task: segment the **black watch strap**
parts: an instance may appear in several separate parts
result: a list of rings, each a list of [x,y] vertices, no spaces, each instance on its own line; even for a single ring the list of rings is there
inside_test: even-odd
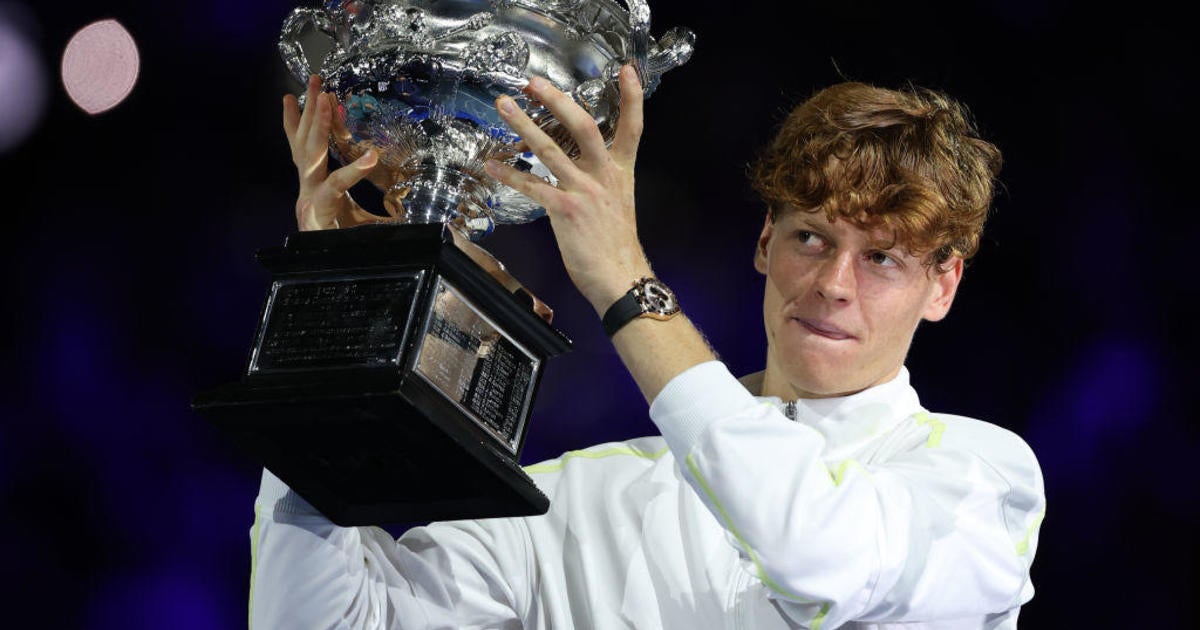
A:
[[[653,277],[644,277],[637,281],[630,290],[610,306],[602,318],[602,324],[606,333],[610,338],[630,321],[639,317],[647,317],[660,320],[666,320],[676,315],[680,310],[674,294],[665,284]]]
[[[643,310],[641,304],[636,296],[635,289],[631,289],[608,308],[602,319],[602,325],[606,334],[610,338],[625,325],[642,314]]]

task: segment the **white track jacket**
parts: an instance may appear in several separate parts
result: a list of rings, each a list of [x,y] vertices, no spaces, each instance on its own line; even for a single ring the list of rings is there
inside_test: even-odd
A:
[[[904,369],[896,379],[845,398],[784,402],[750,395],[720,362],[709,362],[692,368],[671,381],[650,407],[651,416],[663,435],[600,445],[525,468],[552,501],[549,513],[537,517],[448,522],[412,529],[396,540],[380,528],[334,526],[269,472],[265,471],[252,526],[251,626],[256,630],[272,628],[716,629],[853,628],[1016,628],[1018,608],[1034,595],[1029,572],[1044,511],[1043,480],[1030,447],[1011,432],[978,420],[924,411]]]

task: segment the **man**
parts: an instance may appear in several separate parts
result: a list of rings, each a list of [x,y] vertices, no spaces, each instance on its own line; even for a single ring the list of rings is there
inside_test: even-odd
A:
[[[610,148],[586,113],[548,83],[535,78],[528,88],[573,135],[582,152],[574,162],[505,97],[496,102],[502,116],[558,178],[558,187],[501,164],[488,164],[488,173],[546,206],[564,263],[574,283],[593,306],[647,400],[661,435],[574,452],[527,469],[553,502],[549,513],[539,517],[441,523],[414,529],[397,541],[378,528],[338,528],[266,471],[256,506],[250,621],[257,627],[538,628],[809,628],[860,627],[1015,628],[1019,607],[1033,596],[1029,575],[1045,501],[1035,456],[1016,435],[978,420],[926,412],[909,384],[904,358],[919,322],[944,318],[980,236],[999,162],[999,151],[979,138],[958,104],[934,92],[883,90],[859,84],[840,84],[816,94],[793,112],[754,169],[754,182],[769,207],[753,263],[765,275],[764,316],[768,344],[764,371],[738,382],[722,365],[684,314],[647,313],[627,296],[635,285],[667,292],[655,279],[636,236],[633,172],[642,119],[641,94],[635,72],[622,70],[622,118]],[[332,109],[312,82],[305,114],[285,97],[285,126],[302,179],[298,215],[302,230],[344,225],[360,211],[344,192],[373,167],[373,155],[328,174],[324,156]]]

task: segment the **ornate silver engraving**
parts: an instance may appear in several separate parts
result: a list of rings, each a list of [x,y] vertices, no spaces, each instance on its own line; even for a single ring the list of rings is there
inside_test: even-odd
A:
[[[695,36],[685,29],[673,29],[657,44],[649,34],[650,12],[646,0],[564,0],[327,0],[322,7],[297,7],[284,21],[279,47],[289,71],[303,83],[313,71],[299,41],[311,28],[331,39],[332,48],[315,70],[340,103],[330,150],[344,163],[373,148],[382,157],[372,181],[389,188],[384,203],[397,220],[409,222],[453,222],[462,224],[475,239],[485,235],[497,223],[520,223],[538,219],[545,211],[527,197],[490,179],[481,168],[487,159],[500,159],[555,181],[535,157],[518,152],[519,140],[496,114],[493,100],[502,93],[511,96],[568,152],[575,150],[569,136],[543,106],[526,98],[521,91],[531,75],[542,76],[573,97],[595,118],[606,141],[612,138],[619,113],[619,93],[614,80],[622,63],[632,63],[637,69],[647,96],[655,90],[662,74],[688,61]]]

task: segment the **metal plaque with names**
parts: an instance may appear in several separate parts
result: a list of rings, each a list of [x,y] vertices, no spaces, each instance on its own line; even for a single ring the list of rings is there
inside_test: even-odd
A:
[[[416,271],[382,277],[292,278],[273,282],[266,307],[265,325],[251,355],[250,373],[263,372],[381,366],[398,363],[404,343],[406,325],[410,318],[422,272]]]
[[[439,277],[413,370],[463,411],[480,427],[493,436],[510,452],[517,453],[527,407],[531,402],[539,360],[488,319],[443,278]]]

